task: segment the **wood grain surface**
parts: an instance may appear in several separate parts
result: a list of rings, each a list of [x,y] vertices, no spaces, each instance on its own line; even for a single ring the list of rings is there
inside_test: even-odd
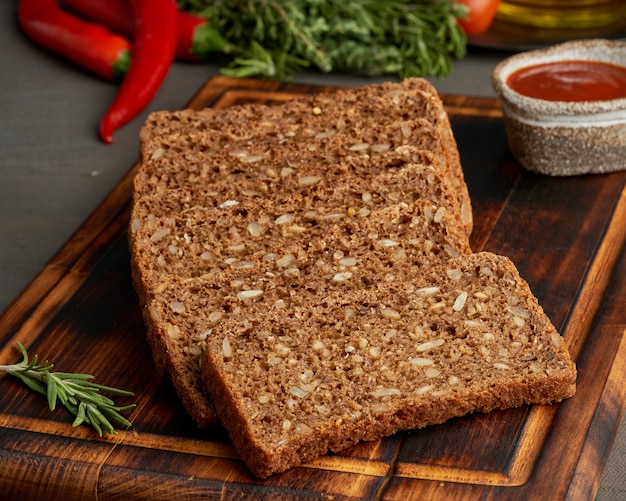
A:
[[[44,399],[28,391],[13,377],[0,378],[0,499],[88,500],[279,499],[321,498],[410,500],[415,499],[593,499],[624,410],[626,357],[626,187],[626,171],[594,177],[550,178],[523,171],[510,155],[498,104],[494,99],[442,96],[450,115],[473,205],[475,225],[471,240],[473,250],[488,250],[511,257],[569,346],[579,370],[577,395],[559,405],[528,407],[462,417],[441,425],[399,434],[379,441],[361,444],[262,481],[256,480],[239,460],[223,430],[200,432],[187,416],[168,381],[161,378],[154,369],[131,280],[126,235],[135,165],[29,286],[0,317],[0,364],[18,361],[16,341],[22,342],[31,352],[54,361],[58,370],[92,373],[98,382],[131,390],[137,407],[128,414],[134,427],[100,438],[88,427],[71,428],[72,416],[60,408],[51,414]],[[334,89],[217,77],[209,80],[189,104],[191,108],[224,107],[243,102],[279,102],[301,94]]]

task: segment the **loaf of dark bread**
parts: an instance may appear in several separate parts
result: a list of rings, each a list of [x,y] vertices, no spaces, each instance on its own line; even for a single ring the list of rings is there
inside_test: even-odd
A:
[[[509,259],[489,253],[472,254],[468,238],[472,228],[471,206],[450,124],[439,96],[426,80],[412,79],[292,99],[278,105],[246,104],[220,110],[151,113],[141,133],[141,164],[135,179],[129,237],[132,271],[156,366],[169,375],[185,408],[200,427],[212,427],[221,420],[253,474],[264,477],[359,441],[376,439],[399,431],[442,422],[452,417],[526,404],[557,402],[574,394],[576,371],[562,340]]]

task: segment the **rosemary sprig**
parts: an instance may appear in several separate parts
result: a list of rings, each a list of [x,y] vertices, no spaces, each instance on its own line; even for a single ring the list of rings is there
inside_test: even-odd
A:
[[[115,406],[115,402],[101,393],[113,396],[133,396],[132,392],[127,391],[94,383],[90,381],[94,376],[87,374],[52,372],[53,365],[47,361],[39,364],[37,354],[30,361],[26,348],[18,341],[18,345],[23,358],[21,362],[10,365],[0,365],[0,372],[5,372],[18,378],[32,390],[46,397],[50,410],[54,410],[59,402],[76,417],[72,426],[78,426],[84,423],[93,427],[101,437],[104,431],[110,434],[117,433],[112,423],[124,426],[132,426],[131,422],[124,418],[120,413],[135,407],[135,403],[124,406]]]
[[[323,72],[355,72],[372,76],[395,75],[402,77],[419,76],[445,76],[451,72],[453,58],[465,57],[467,37],[456,21],[466,15],[466,8],[455,0],[362,0],[355,2],[343,0],[178,0],[179,7],[199,14],[209,19],[235,48],[232,52],[234,58],[222,72],[233,77],[261,77],[287,81],[297,72],[307,67],[316,68]]]

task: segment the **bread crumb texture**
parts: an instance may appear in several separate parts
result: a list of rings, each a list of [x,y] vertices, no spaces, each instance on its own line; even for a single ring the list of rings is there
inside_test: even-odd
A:
[[[472,227],[471,207],[448,118],[434,89],[424,80],[410,79],[398,84],[389,83],[294,99],[278,106],[244,105],[226,109],[152,113],[141,133],[142,159],[134,187],[134,201],[129,232],[132,270],[157,368],[169,375],[183,404],[201,428],[223,423],[242,459],[256,476],[265,477],[363,440],[374,440],[402,430],[419,428],[469,413],[559,401],[575,394],[576,370],[563,341],[510,259],[487,252],[471,253],[468,237]]]

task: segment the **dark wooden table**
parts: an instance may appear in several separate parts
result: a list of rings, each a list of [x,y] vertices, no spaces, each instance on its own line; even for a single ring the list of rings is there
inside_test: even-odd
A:
[[[72,417],[60,408],[52,415],[41,397],[31,393],[12,377],[0,378],[0,495],[12,499],[100,500],[241,498],[292,499],[318,496],[331,499],[593,499],[624,410],[626,355],[626,258],[624,246],[626,231],[626,173],[570,178],[548,178],[523,171],[510,156],[498,105],[494,99],[443,95],[457,139],[474,209],[475,228],[471,240],[474,251],[489,250],[511,257],[568,344],[579,368],[578,395],[560,405],[528,407],[465,417],[447,423],[356,446],[338,455],[331,455],[260,482],[252,477],[237,457],[223,431],[203,432],[197,430],[179,403],[168,381],[162,380],[154,370],[130,277],[126,232],[134,166],[0,319],[0,364],[17,361],[16,340],[56,363],[59,370],[92,373],[100,383],[131,389],[137,406],[129,415],[134,427],[101,439],[87,427],[71,428]],[[244,101],[280,101],[292,95],[330,89],[245,80],[235,81],[219,77],[208,81],[189,105],[222,107]]]

